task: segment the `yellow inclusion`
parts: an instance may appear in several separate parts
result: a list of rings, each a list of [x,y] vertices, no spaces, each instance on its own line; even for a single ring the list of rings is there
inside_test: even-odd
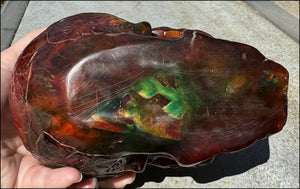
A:
[[[231,81],[229,81],[226,87],[226,93],[228,94],[232,94],[234,93],[243,86],[246,82],[247,81],[245,76],[243,75],[237,75],[233,77]]]
[[[103,120],[95,114],[94,114],[90,117],[92,117],[94,121],[98,121]]]
[[[139,93],[138,94],[144,98],[149,99],[149,97],[147,95],[145,91],[141,90],[137,92]]]

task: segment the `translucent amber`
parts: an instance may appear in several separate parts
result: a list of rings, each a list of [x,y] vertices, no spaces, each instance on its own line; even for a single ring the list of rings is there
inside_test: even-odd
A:
[[[147,164],[163,167],[190,166],[208,162],[214,155],[243,149],[258,140],[281,130],[286,122],[287,114],[287,102],[288,72],[284,67],[265,57],[256,49],[248,45],[215,38],[200,30],[174,29],[163,27],[152,29],[149,23],[145,22],[134,24],[108,14],[84,13],[63,19],[53,24],[29,44],[18,60],[11,83],[10,98],[10,107],[14,124],[27,149],[40,159],[44,164],[52,167],[69,166],[75,167],[88,176],[106,177],[120,174],[126,171],[142,172]]]

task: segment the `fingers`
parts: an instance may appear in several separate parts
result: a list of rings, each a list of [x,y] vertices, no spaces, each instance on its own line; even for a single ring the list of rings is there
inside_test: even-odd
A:
[[[73,185],[69,187],[72,188],[98,188],[98,183],[96,178],[90,178],[83,180],[77,184],[73,184]]]
[[[127,184],[131,184],[135,179],[136,175],[134,172],[127,172],[117,177],[106,180],[99,182],[99,187],[102,188],[124,188]]]
[[[39,165],[39,161],[34,158],[30,155],[31,156],[25,156],[22,160],[19,169],[19,171],[16,183],[16,187],[42,188],[65,188],[69,187],[74,188],[97,188],[98,183],[96,178],[91,178],[82,180],[82,174],[78,173],[80,172],[74,168],[68,167],[53,169],[48,168],[41,165]],[[99,186],[102,188],[124,188],[127,184],[131,184],[135,178],[135,173],[131,172],[127,172],[119,176],[103,181],[99,182]]]
[[[65,188],[71,186],[72,184],[80,182],[82,180],[82,176],[79,171],[74,168],[68,167],[53,169],[48,168],[41,165],[39,165],[39,162],[31,156],[25,156],[22,160],[19,169],[19,173],[18,175],[16,187],[39,188]]]
[[[29,186],[35,186],[41,188],[65,188],[75,183],[79,182],[82,178],[81,174],[76,169],[68,167],[62,168],[52,169],[41,166],[36,167],[37,170],[32,169],[32,178]]]

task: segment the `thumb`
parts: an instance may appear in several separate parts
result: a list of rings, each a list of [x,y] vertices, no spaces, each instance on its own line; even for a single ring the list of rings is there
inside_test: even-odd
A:
[[[9,88],[9,82],[12,76],[13,70],[14,67],[19,56],[27,45],[37,36],[45,30],[47,28],[42,28],[40,29],[29,33],[9,48],[1,52],[1,110],[7,99],[8,92]]]

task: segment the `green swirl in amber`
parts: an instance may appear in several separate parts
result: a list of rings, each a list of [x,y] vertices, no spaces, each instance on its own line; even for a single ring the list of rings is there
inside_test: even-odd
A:
[[[127,119],[132,120],[132,123],[124,123],[128,127],[130,132],[134,128],[147,133],[158,136],[171,139],[181,139],[181,130],[190,122],[189,118],[192,113],[201,106],[201,100],[198,94],[193,89],[193,83],[190,77],[185,77],[175,74],[161,72],[153,76],[149,76],[141,79],[122,94],[121,96],[130,95],[130,100],[127,102],[125,107],[121,107],[122,102],[122,97],[118,97],[114,99],[107,101],[91,116],[96,120],[114,121],[110,119],[112,113],[124,116]],[[171,134],[164,129],[172,121],[178,124],[174,126],[177,134]],[[163,100],[168,102],[163,106],[157,105],[158,99],[166,98]],[[158,113],[166,113],[162,116],[158,115]]]

